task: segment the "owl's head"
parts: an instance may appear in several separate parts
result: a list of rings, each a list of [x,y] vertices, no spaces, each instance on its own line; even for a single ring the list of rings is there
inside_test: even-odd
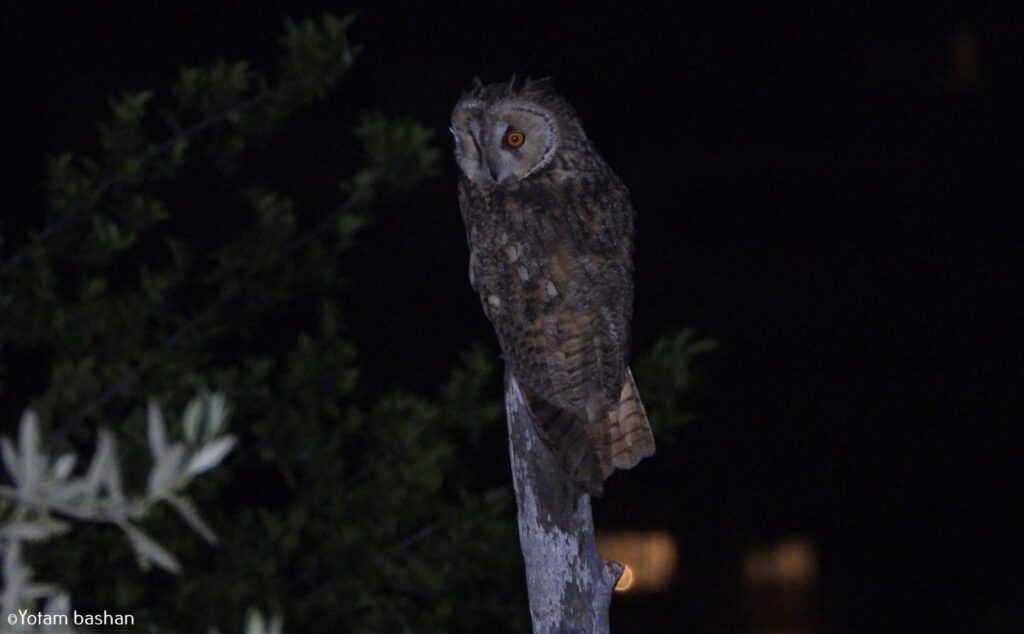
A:
[[[548,169],[566,142],[584,141],[585,137],[571,106],[555,92],[548,80],[527,80],[518,82],[514,79],[508,83],[483,86],[477,78],[473,87],[460,98],[453,111],[451,130],[454,136],[456,159],[461,170],[470,181],[479,186],[491,187],[516,183]]]

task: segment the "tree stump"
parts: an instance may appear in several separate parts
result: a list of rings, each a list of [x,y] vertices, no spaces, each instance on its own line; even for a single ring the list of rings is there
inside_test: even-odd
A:
[[[534,634],[610,634],[608,616],[612,592],[623,570],[621,563],[603,561],[596,548],[589,495],[571,481],[552,453],[542,442],[521,392],[513,377],[506,371],[506,406],[512,474],[518,510],[518,525],[521,547],[525,563],[528,594]]]

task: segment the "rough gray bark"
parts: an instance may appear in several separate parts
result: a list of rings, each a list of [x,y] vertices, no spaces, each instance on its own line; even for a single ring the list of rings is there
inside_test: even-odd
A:
[[[612,592],[623,569],[617,562],[603,562],[596,548],[589,495],[573,484],[538,435],[520,390],[513,377],[506,372],[506,411],[509,429],[511,465],[518,510],[518,525],[521,545],[526,567],[527,586],[534,634],[609,634],[608,615]]]

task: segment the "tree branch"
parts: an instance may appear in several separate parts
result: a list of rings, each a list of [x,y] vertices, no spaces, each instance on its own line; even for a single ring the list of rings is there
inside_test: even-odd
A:
[[[124,393],[158,361],[160,353],[175,346],[185,338],[198,330],[203,323],[217,316],[244,288],[244,283],[260,272],[275,264],[285,257],[303,248],[325,231],[341,216],[352,212],[365,201],[359,194],[353,194],[348,200],[320,219],[313,227],[284,246],[282,250],[266,262],[249,268],[239,279],[223,287],[217,297],[178,329],[167,337],[153,349],[139,362],[125,371],[119,380],[81,407],[54,431],[52,443],[56,444],[62,442],[68,433],[81,431],[83,421],[89,416],[99,411],[115,397]]]
[[[235,103],[209,115],[188,128],[177,131],[161,142],[149,145],[144,151],[135,158],[143,166],[170,153],[178,142],[192,139],[213,126],[241,113],[251,110],[274,96],[274,93],[263,93]],[[65,228],[78,214],[78,209],[73,209],[49,224],[41,231],[30,239],[30,243],[9,258],[0,268],[0,277],[4,276],[20,265],[34,247],[44,244],[53,236]],[[106,175],[98,182],[91,195],[98,199],[119,182],[119,177],[109,169]]]
[[[214,126],[239,115],[251,111],[264,104],[279,98],[291,91],[315,84],[315,80],[308,75],[289,83],[284,83],[277,88],[242,99],[211,113],[187,128],[176,131],[161,142],[151,144],[140,154],[133,158],[142,166],[168,155],[180,141],[193,139]],[[46,226],[38,233],[30,238],[30,243],[14,254],[0,266],[0,277],[5,276],[19,266],[28,256],[32,248],[42,245],[70,224],[78,215],[78,208],[66,213]],[[119,182],[119,178],[112,169],[108,169],[106,174],[97,184],[91,195],[98,199]]]

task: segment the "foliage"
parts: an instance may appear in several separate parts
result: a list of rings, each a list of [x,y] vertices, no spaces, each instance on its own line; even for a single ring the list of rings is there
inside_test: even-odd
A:
[[[717,348],[717,341],[710,339],[698,339],[692,327],[661,337],[649,352],[639,358],[633,368],[638,385],[643,389],[642,396],[656,437],[661,445],[665,441],[671,443],[677,429],[692,420],[691,406],[685,401],[687,394],[699,383],[699,375],[695,369],[695,360]]]
[[[317,214],[247,169],[295,114],[336,87],[360,52],[347,38],[351,18],[286,23],[279,72],[269,77],[245,61],[219,60],[205,67],[183,69],[171,90],[125,93],[111,101],[111,117],[99,126],[98,156],[65,154],[51,160],[47,182],[48,208],[40,227],[0,255],[0,365],[20,367],[0,389],[5,409],[32,407],[55,448],[70,452],[88,443],[100,426],[120,437],[125,478],[144,477],[150,448],[164,442],[140,432],[137,402],[141,394],[178,408],[193,391],[213,386],[232,403],[240,448],[224,468],[195,483],[192,497],[221,541],[215,550],[174,528],[173,508],[148,507],[147,536],[164,547],[156,561],[185,571],[179,578],[112,564],[129,553],[111,530],[87,525],[59,547],[25,552],[34,569],[75,592],[76,606],[134,613],[140,621],[182,632],[240,629],[250,604],[281,612],[293,631],[398,631],[405,627],[470,631],[490,622],[523,623],[515,576],[489,589],[494,564],[515,570],[513,533],[495,518],[508,509],[508,494],[483,491],[456,459],[500,413],[494,402],[483,397],[487,372],[480,351],[469,355],[437,398],[398,393],[375,396],[360,392],[355,348],[347,336],[341,299],[346,281],[343,255],[381,197],[407,191],[435,173],[438,156],[429,131],[411,120],[367,114],[353,126],[354,138],[364,149],[362,164],[340,182],[339,201]],[[168,445],[153,481],[155,495],[187,464],[186,450]],[[459,552],[475,552],[473,564],[460,564]],[[113,446],[105,431],[100,446]]]
[[[118,527],[127,538],[143,571],[154,565],[170,573],[179,573],[182,566],[173,554],[139,527],[157,504],[166,503],[177,512],[181,519],[210,544],[218,539],[184,492],[195,477],[217,466],[234,446],[235,437],[223,433],[227,411],[221,396],[214,394],[191,400],[182,417],[184,441],[171,442],[159,407],[151,402],[147,414],[147,434],[152,461],[145,494],[130,496],[125,489],[114,436],[107,430],[102,430],[90,464],[83,476],[72,475],[79,457],[70,451],[54,459],[42,450],[38,419],[34,412],[27,411],[20,422],[18,447],[5,438],[0,441],[3,464],[14,486],[0,485],[0,550],[3,554],[3,592],[0,603],[5,622],[1,627],[18,632],[40,630],[18,620],[12,628],[7,617],[21,613],[68,617],[71,601],[63,587],[33,582],[33,571],[21,557],[26,545],[53,547],[54,540],[71,532],[73,522],[103,523]],[[65,627],[40,627],[44,632],[71,631]]]
[[[353,125],[353,141],[363,148],[362,159],[341,179],[334,203],[289,196],[253,164],[274,160],[274,151],[295,115],[338,88],[361,49],[347,37],[352,18],[327,17],[286,23],[278,71],[267,75],[243,59],[183,69],[171,89],[127,92],[112,100],[110,117],[100,125],[97,155],[64,154],[51,160],[46,183],[47,207],[29,236],[6,236],[0,262],[0,412],[31,410],[54,455],[82,453],[101,429],[100,448],[119,440],[118,461],[125,480],[151,482],[144,504],[147,536],[161,551],[125,540],[103,523],[89,522],[55,548],[27,548],[22,555],[37,573],[72,591],[80,610],[128,613],[160,632],[280,631],[280,623],[249,612],[252,604],[281,615],[289,630],[305,632],[526,632],[528,621],[508,485],[492,490],[472,469],[471,458],[501,419],[500,381],[490,354],[478,348],[468,351],[436,394],[370,393],[360,384],[357,353],[345,322],[346,252],[381,201],[412,190],[437,173],[438,154],[430,130],[409,119],[367,113]],[[195,452],[214,400],[196,410],[187,399],[210,388],[232,403],[232,433],[239,445],[222,466],[189,485],[190,499],[179,497],[190,465],[194,473],[224,452],[226,444]],[[679,415],[680,363],[689,363],[695,347],[669,345],[660,354],[688,356],[651,362],[644,401],[670,403],[669,418]],[[137,404],[146,396],[183,414],[178,444],[146,425],[158,410],[141,411]],[[158,568],[149,571],[118,563],[141,549]],[[216,548],[179,529],[179,515],[203,536],[220,538]]]

